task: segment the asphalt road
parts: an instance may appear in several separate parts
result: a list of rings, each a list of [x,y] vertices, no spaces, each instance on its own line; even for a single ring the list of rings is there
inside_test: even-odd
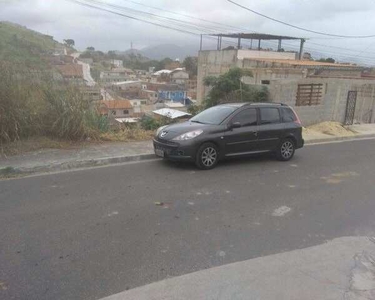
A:
[[[340,236],[375,235],[375,139],[309,146],[298,151],[293,161],[284,163],[266,157],[236,160],[222,163],[213,171],[197,171],[193,166],[154,161],[25,178],[0,182],[0,299],[96,299],[162,279],[233,262],[311,246]],[[154,202],[164,202],[162,207]]]

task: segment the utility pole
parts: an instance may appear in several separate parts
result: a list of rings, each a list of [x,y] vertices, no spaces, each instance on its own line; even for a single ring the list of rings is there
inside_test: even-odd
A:
[[[242,79],[240,79],[240,88],[241,98],[241,102],[243,102],[243,97],[242,84]]]
[[[306,40],[305,39],[301,39],[300,44],[299,61],[300,59],[301,61],[303,54],[303,50],[304,44]]]

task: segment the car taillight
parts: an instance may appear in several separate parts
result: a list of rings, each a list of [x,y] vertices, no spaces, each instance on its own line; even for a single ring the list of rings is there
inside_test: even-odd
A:
[[[296,121],[295,119],[294,123],[298,124],[302,126],[302,123],[297,114],[294,110],[294,109],[290,107],[292,110],[295,116]]]

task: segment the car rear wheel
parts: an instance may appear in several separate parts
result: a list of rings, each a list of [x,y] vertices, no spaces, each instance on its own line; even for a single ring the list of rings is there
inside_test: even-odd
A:
[[[205,143],[198,149],[196,157],[196,164],[198,168],[205,170],[211,169],[215,167],[218,161],[218,149],[215,144],[211,143]]]
[[[277,151],[277,158],[282,161],[288,161],[294,156],[295,150],[295,144],[293,140],[291,139],[286,139],[281,142],[281,143],[278,150]]]

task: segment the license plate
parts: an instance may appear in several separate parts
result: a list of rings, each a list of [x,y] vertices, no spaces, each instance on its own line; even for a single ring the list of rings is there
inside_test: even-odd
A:
[[[160,157],[164,157],[164,151],[159,149],[155,149],[155,154]]]

